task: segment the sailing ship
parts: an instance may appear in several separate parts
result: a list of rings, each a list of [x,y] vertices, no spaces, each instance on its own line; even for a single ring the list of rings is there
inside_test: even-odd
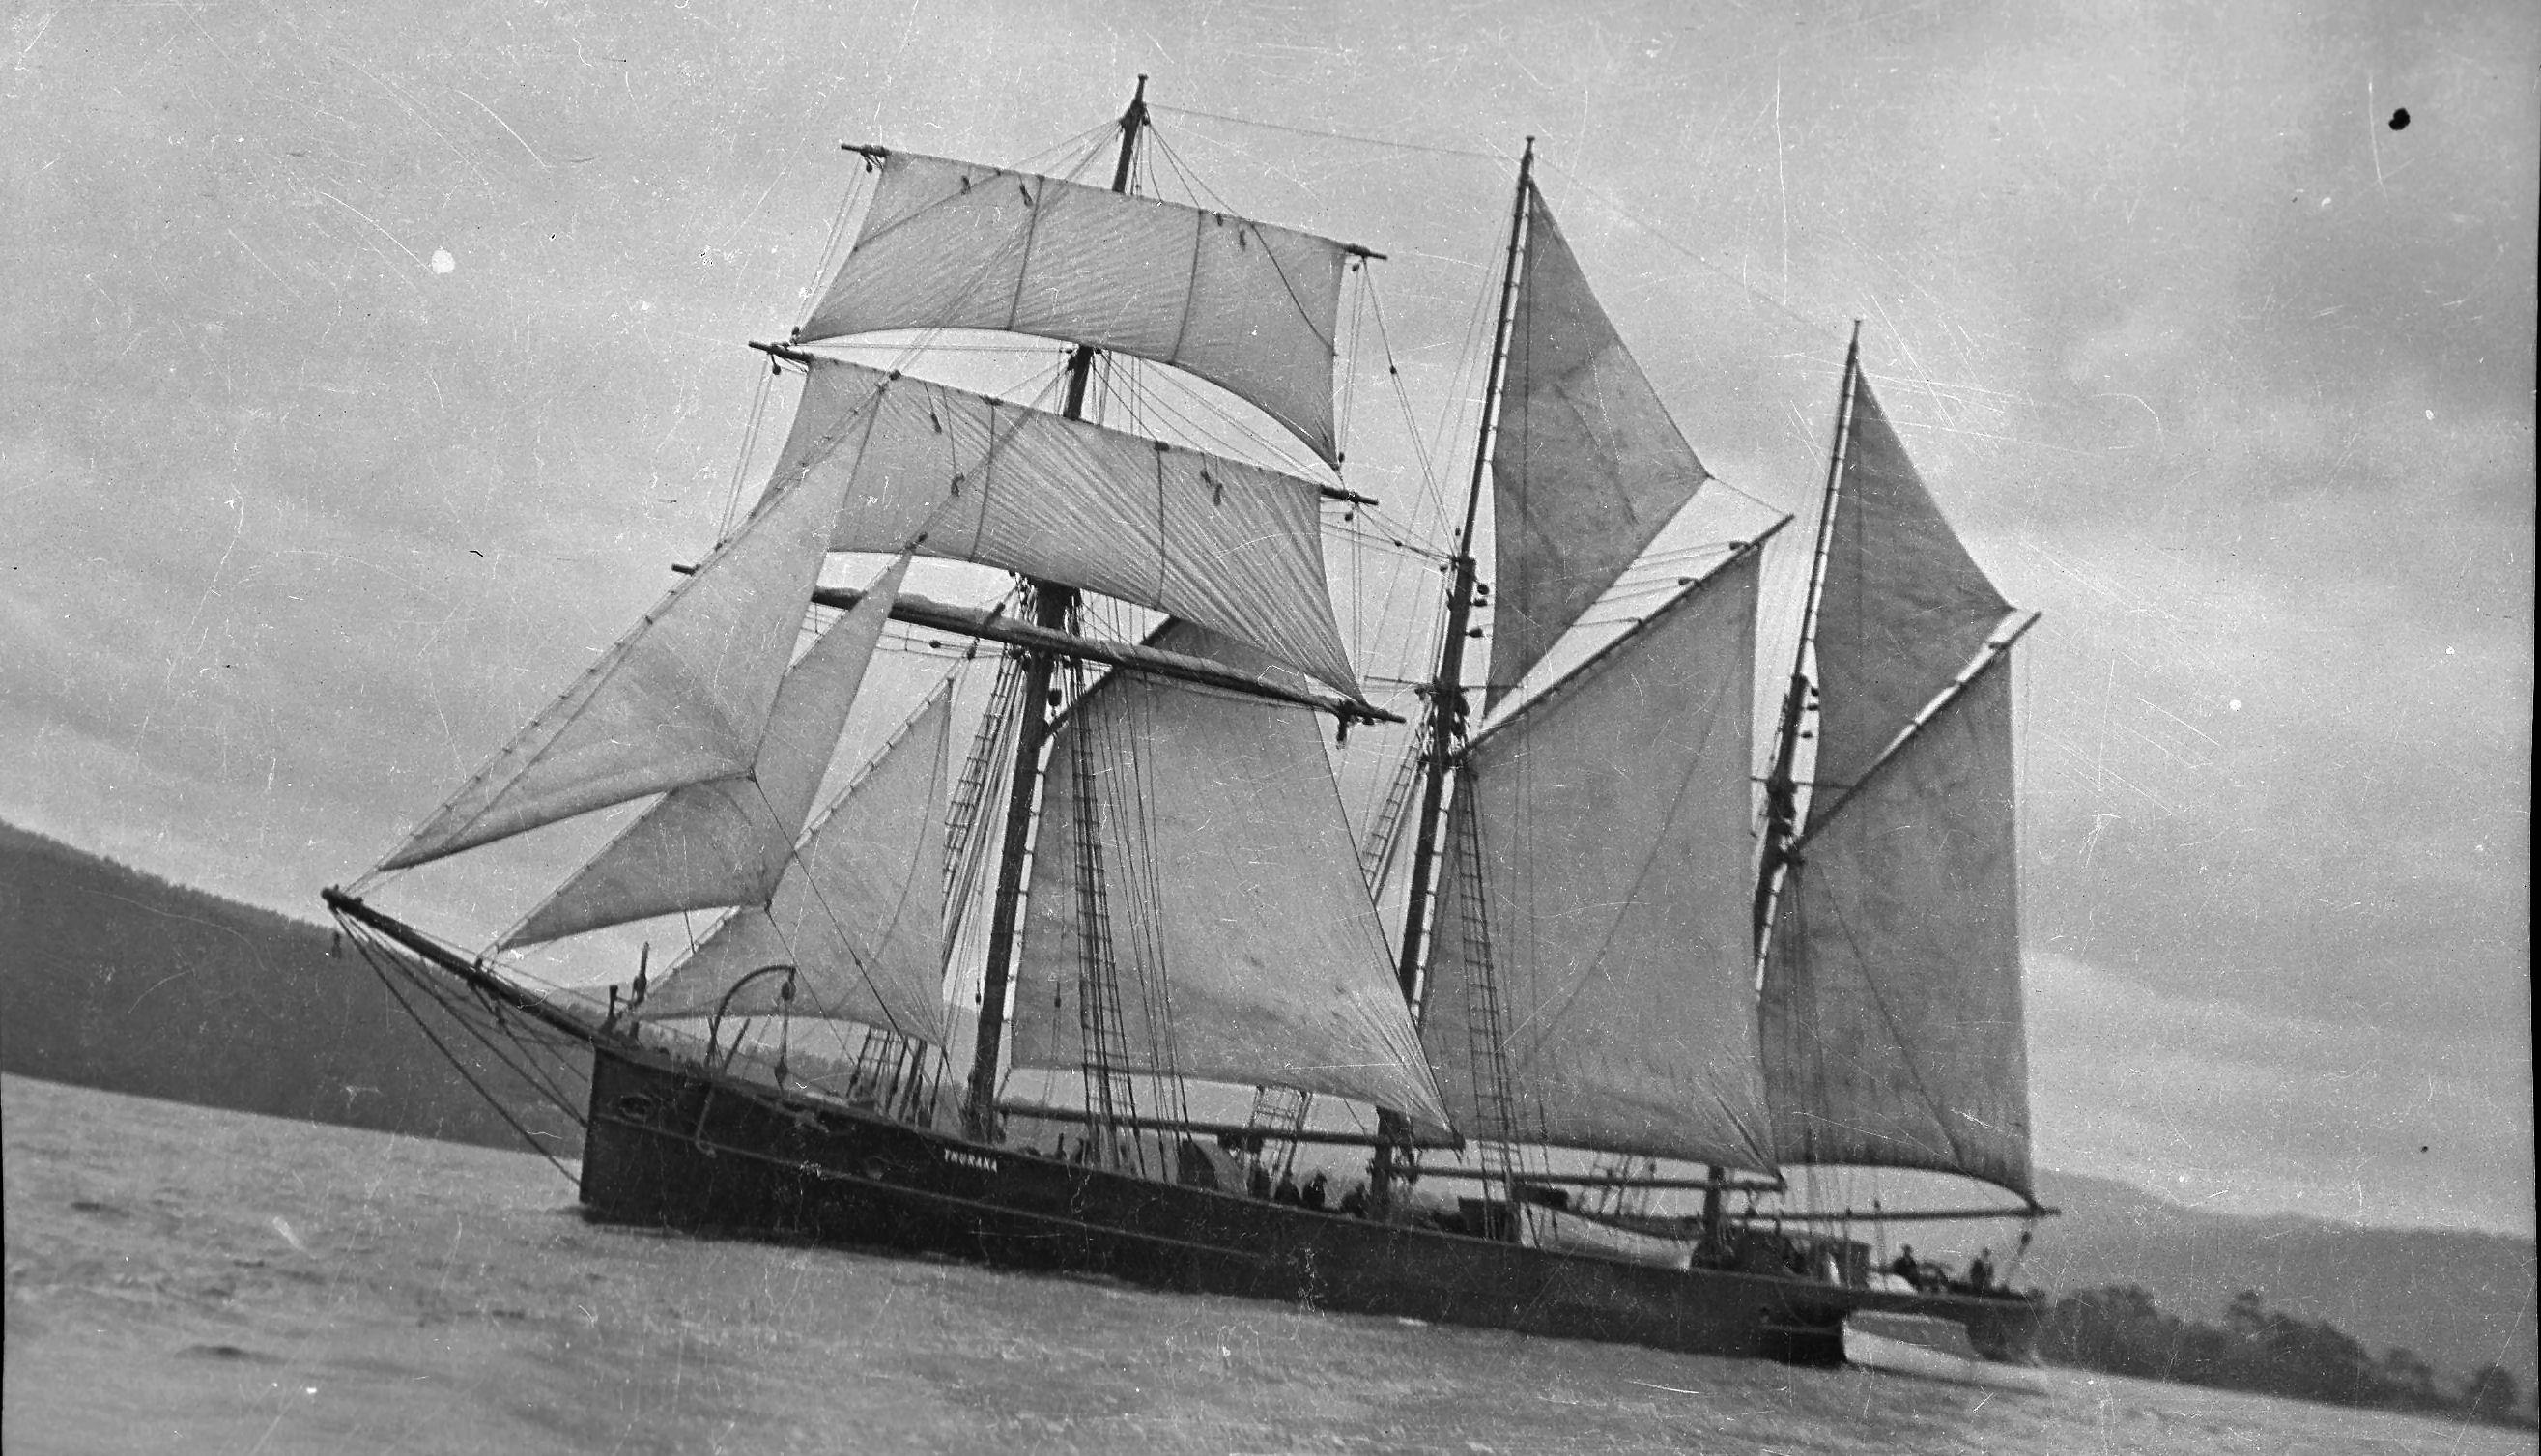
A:
[[[1893,1211],[1759,1209],[1796,1167],[1835,1165],[1952,1173],[2019,1199],[1971,1213],[2033,1215],[2015,896],[2009,649],[2024,628],[1948,528],[1848,349],[1795,659],[1759,773],[1754,673],[1765,530],[1735,542],[1612,639],[1582,651],[1580,621],[1710,478],[1597,298],[1536,182],[1532,139],[1518,165],[1462,527],[1442,552],[1443,621],[1409,722],[1370,703],[1338,628],[1323,552],[1325,513],[1373,503],[1341,485],[1334,379],[1341,289],[1373,252],[1129,187],[1148,116],[1143,83],[1118,125],[1111,186],[858,145],[872,187],[860,230],[802,327],[762,351],[803,390],[782,453],[749,515],[638,623],[362,880],[325,899],[375,969],[470,1017],[488,1047],[561,1047],[588,1067],[579,1198],[592,1219],[928,1253],[1355,1311],[1736,1355],[1840,1358],[1847,1318],[1868,1312],[1947,1322],[1991,1359],[2021,1358],[2042,1312],[2037,1298],[1890,1279],[1846,1224]],[[649,806],[491,947],[456,945],[372,903],[395,876],[547,826],[639,802]],[[1110,427],[1096,417],[1097,361],[1125,359],[1198,377],[1257,410],[1330,469],[1330,480]],[[816,817],[847,715],[893,620],[957,641],[987,704],[965,749],[949,676]],[[1052,398],[1029,403],[848,360],[835,346],[887,330],[997,329],[1065,346]],[[524,947],[700,909],[725,913],[676,966],[595,993],[559,990],[520,968]],[[1399,724],[1411,747],[1364,833],[1354,835],[1319,723]],[[1340,1209],[1286,1197],[1288,1159],[1316,1143],[1365,1145],[1367,1180]],[[1013,594],[981,609],[904,590],[918,555],[1012,572]],[[884,563],[860,591],[819,585],[833,552]],[[1701,1193],[1700,1214],[1652,1213],[1663,1190]],[[1491,584],[1475,552],[1488,487]],[[1466,671],[1488,613],[1488,671]]]

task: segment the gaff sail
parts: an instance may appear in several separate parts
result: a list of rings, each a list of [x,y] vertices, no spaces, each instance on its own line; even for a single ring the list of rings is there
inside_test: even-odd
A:
[[[1865,776],[1805,837],[1784,890],[1767,966],[1762,1012],[1765,1064],[1778,1152],[1786,1162],[1853,1164],[1925,1169],[1968,1175],[2032,1198],[2027,1080],[2018,934],[2009,654],[2005,651]]]
[[[1476,978],[1492,978],[1510,1094],[1524,1110],[1516,1140],[1696,1161],[1764,1172],[1774,1169],[1754,1015],[1749,919],[1752,664],[1760,553],[1751,546],[1473,743],[1460,775],[1422,1026],[1424,1045],[1451,1113],[1468,1133],[1490,1137],[1467,1014]],[[1469,877],[1478,877],[1487,925],[1472,925]]]

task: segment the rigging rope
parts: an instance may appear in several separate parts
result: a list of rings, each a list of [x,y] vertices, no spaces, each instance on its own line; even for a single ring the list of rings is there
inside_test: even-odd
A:
[[[1502,150],[1485,150],[1407,142],[1317,128],[1310,128],[1190,109],[1150,105],[1149,110],[1196,118],[1208,119],[1267,130],[1351,142],[1357,144],[1403,151],[1473,158],[1497,162],[1514,160]]]

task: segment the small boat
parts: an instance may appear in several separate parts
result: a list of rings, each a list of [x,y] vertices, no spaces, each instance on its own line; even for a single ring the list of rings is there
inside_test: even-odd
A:
[[[1964,1324],[1936,1316],[1888,1311],[1863,1310],[1845,1318],[1843,1341],[1845,1361],[1854,1366],[1896,1374],[2028,1394],[2044,1394],[2045,1379],[2035,1367],[1985,1358],[1977,1350]]]

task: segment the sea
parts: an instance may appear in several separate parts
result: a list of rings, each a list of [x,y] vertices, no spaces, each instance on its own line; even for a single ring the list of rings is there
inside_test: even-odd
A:
[[[1160,1295],[1094,1279],[1009,1274],[945,1262],[623,1231],[582,1221],[565,1172],[540,1156],[291,1122],[8,1077],[0,1080],[0,1128],[5,1128],[6,1343],[0,1443],[8,1453],[2301,1453],[2305,1456],[2474,1456],[2534,1450],[2532,1434],[2057,1370],[2040,1396],[1992,1393],[1848,1369],[1819,1370],[1451,1328],[1218,1297]]]

